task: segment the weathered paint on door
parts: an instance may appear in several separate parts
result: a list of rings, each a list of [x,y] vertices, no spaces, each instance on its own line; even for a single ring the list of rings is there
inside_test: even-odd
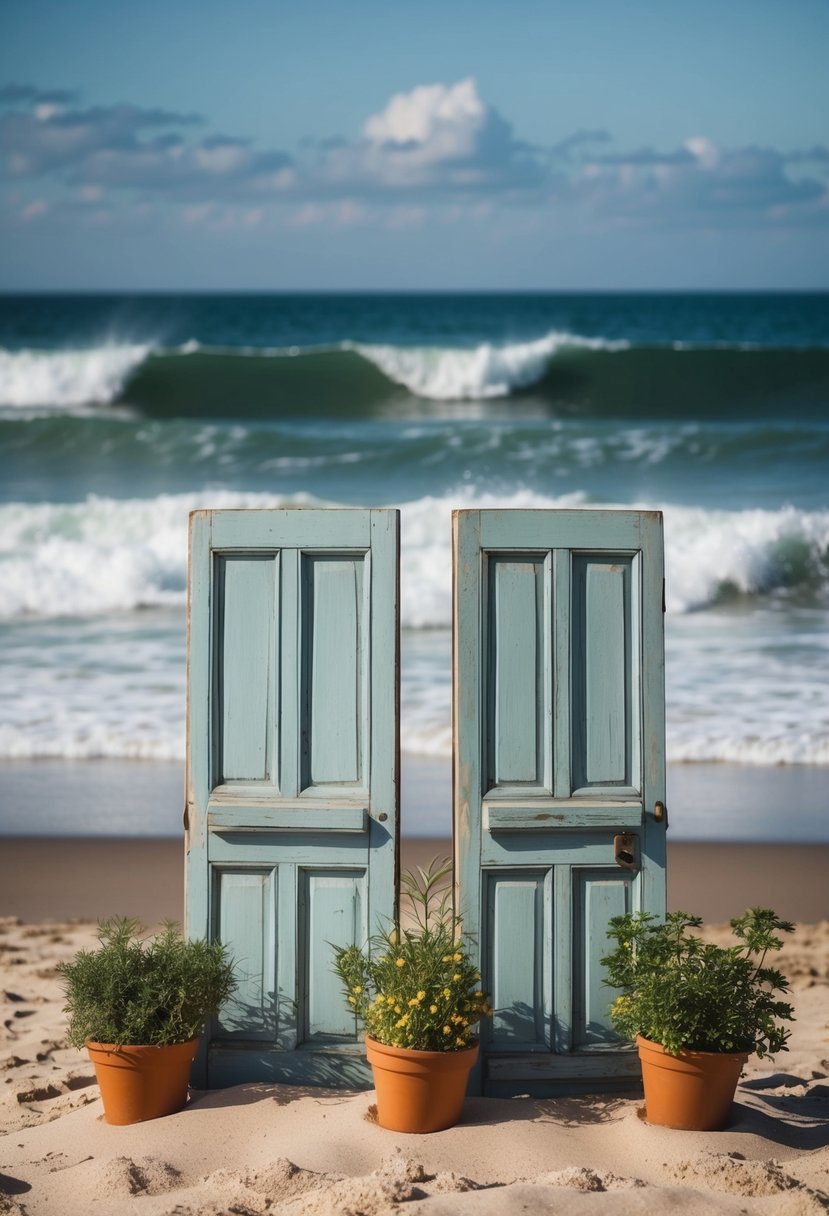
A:
[[[399,512],[390,510],[305,510],[205,511],[191,515],[188,635],[187,934],[226,942],[236,962],[238,988],[210,1026],[196,1066],[196,1082],[213,1087],[254,1080],[343,1085],[371,1084],[362,1049],[331,968],[332,945],[364,942],[380,921],[394,916],[396,894],[398,825],[398,616]]]
[[[477,938],[483,977],[496,1012],[484,1030],[482,1059],[474,1085],[491,1094],[551,1094],[609,1087],[637,1074],[636,1054],[616,1040],[607,1014],[611,998],[599,960],[607,952],[606,927],[611,916],[639,909],[665,915],[665,824],[654,819],[654,803],[664,801],[664,687],[662,519],[660,513],[625,511],[491,511],[454,512],[454,819],[457,904],[467,930]],[[617,861],[633,854],[631,869]]]

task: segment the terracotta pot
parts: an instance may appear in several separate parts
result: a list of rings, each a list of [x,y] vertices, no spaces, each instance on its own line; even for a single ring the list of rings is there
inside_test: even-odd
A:
[[[373,1071],[377,1098],[377,1120],[380,1126],[390,1130],[411,1133],[430,1133],[452,1127],[460,1118],[470,1071],[477,1059],[478,1045],[455,1052],[423,1051],[387,1046],[367,1036],[366,1041],[367,1057]]]
[[[109,1124],[126,1125],[168,1115],[180,1110],[186,1103],[191,1065],[199,1043],[197,1038],[187,1042],[165,1046],[127,1045],[119,1046],[88,1041],[85,1046],[94,1065],[103,1103],[105,1119]]]
[[[728,1124],[736,1088],[742,1069],[748,1058],[747,1053],[722,1053],[699,1051],[683,1051],[677,1056],[669,1055],[661,1045],[648,1040],[640,1035],[636,1040],[641,1063],[645,1096],[645,1112],[647,1122],[676,1129],[704,1131],[720,1130]]]

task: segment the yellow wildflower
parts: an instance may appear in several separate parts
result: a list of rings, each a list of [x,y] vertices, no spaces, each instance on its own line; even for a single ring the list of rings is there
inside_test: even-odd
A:
[[[444,1035],[448,1035],[451,1033],[451,1029],[449,1025],[444,1025],[443,1029],[443,1033]]]
[[[348,999],[349,1003],[354,1004],[356,1004],[356,998],[353,996],[349,995]]]
[[[355,985],[353,988],[353,993],[358,994],[362,993],[362,986],[360,985]]]
[[[451,992],[449,988],[444,988],[443,993],[443,995],[445,999],[449,999],[451,995]]]
[[[437,1005],[433,1004],[430,1007],[430,1012],[431,1014],[435,1014],[438,1010],[438,1009]]]
[[[456,1044],[461,1047],[465,1046],[465,1041],[463,1037],[458,1037],[456,1040]]]
[[[453,961],[457,963],[461,961],[462,957],[461,953],[457,952],[453,955]]]
[[[452,977],[452,982],[458,982],[461,978],[461,977],[460,973],[454,973]]]
[[[403,968],[405,965],[405,961],[402,957],[395,960],[395,965],[399,968]]]

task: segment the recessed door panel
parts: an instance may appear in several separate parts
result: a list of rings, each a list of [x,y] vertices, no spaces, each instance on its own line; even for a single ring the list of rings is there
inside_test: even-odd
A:
[[[355,785],[361,783],[364,764],[365,730],[367,685],[364,592],[365,557],[302,555],[303,588],[303,749],[302,786],[337,785]]]
[[[279,568],[278,555],[256,556],[236,554],[218,558],[215,565],[215,605],[216,621],[213,642],[214,684],[214,754],[216,758],[215,783],[243,780],[249,782],[274,783],[278,741],[277,622],[277,584]]]
[[[552,963],[551,872],[541,870],[512,873],[495,873],[486,875],[487,909],[486,959],[484,972],[491,986],[490,997],[493,1013],[491,1025],[485,1029],[492,1050],[521,1050],[549,1047],[550,981]]]
[[[218,867],[214,872],[214,936],[226,945],[234,963],[237,988],[221,1009],[216,1020],[216,1033],[224,1039],[273,1040],[277,1033],[277,944],[279,936],[276,893],[276,870],[233,870]]]
[[[301,932],[304,978],[305,1003],[307,1011],[304,1040],[327,1039],[357,1041],[357,1029],[354,1016],[349,1012],[339,981],[332,968],[335,948],[365,943],[368,935],[365,920],[366,896],[364,871],[340,872],[302,871],[302,905]]]
[[[551,697],[550,672],[549,562],[542,555],[537,557],[496,556],[490,559],[486,609],[488,636],[488,727],[487,731],[488,783],[491,788],[521,786],[543,788],[549,783],[549,721]]]
[[[638,621],[638,558],[619,554],[574,554],[572,560],[571,670],[572,780],[574,789],[619,787],[639,789],[641,768],[639,715],[640,705],[639,637],[635,627]]]
[[[619,1043],[609,1016],[610,1005],[616,994],[606,983],[606,973],[600,960],[612,947],[606,935],[610,920],[631,911],[631,882],[629,877],[609,868],[604,870],[575,871],[573,877],[574,1008],[573,1025],[573,1044],[575,1048]]]

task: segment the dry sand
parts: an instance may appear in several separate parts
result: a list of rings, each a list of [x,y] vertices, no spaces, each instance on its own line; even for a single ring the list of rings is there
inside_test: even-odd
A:
[[[94,940],[92,923],[29,923],[10,917],[0,922],[0,1002],[3,1026],[0,1061],[0,1213],[63,1216],[92,1213],[138,1216],[269,1213],[315,1216],[399,1213],[403,1216],[511,1216],[515,1213],[604,1214],[776,1214],[800,1216],[829,1210],[829,922],[802,926],[786,945],[781,964],[791,978],[797,1019],[790,1050],[773,1061],[751,1061],[739,1088],[732,1126],[721,1133],[690,1134],[649,1126],[640,1118],[641,1098],[603,1096],[554,1099],[468,1099],[460,1126],[428,1137],[386,1132],[368,1119],[373,1095],[260,1084],[195,1094],[178,1115],[130,1127],[111,1127],[104,1122],[94,1074],[85,1054],[67,1047],[55,964]]]

